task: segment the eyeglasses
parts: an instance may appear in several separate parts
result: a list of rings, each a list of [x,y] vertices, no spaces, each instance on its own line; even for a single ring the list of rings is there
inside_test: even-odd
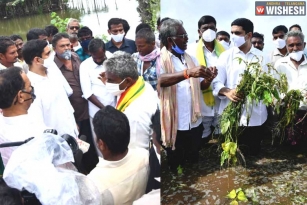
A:
[[[31,100],[29,99],[35,100],[36,99],[36,95],[34,93],[34,88],[31,84],[30,88],[31,86],[31,91],[30,92],[23,90],[25,89],[21,90],[21,92],[26,93],[31,95],[31,98],[30,98],[24,101]]]
[[[78,26],[73,26],[69,27],[70,29],[71,30],[75,30],[73,29],[79,30],[81,28]]]
[[[176,37],[185,38],[188,38],[188,34],[183,34],[179,35],[174,36]]]

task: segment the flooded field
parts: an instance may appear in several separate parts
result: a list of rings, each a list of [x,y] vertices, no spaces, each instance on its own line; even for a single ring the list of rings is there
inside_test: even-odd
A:
[[[201,162],[194,165],[187,165],[183,169],[181,174],[172,174],[168,169],[165,155],[162,154],[162,173],[161,204],[177,205],[200,204],[212,205],[217,204],[231,204],[232,200],[226,197],[233,189],[242,189],[247,197],[248,201],[243,203],[236,198],[239,204],[259,204],[263,205],[270,204],[292,205],[307,204],[307,146],[295,147],[288,145],[281,145],[277,147],[272,147],[269,142],[264,142],[262,147],[261,154],[256,157],[245,157],[246,163],[236,167],[228,168],[221,168],[219,155],[216,144],[211,143],[206,147],[201,150]]]

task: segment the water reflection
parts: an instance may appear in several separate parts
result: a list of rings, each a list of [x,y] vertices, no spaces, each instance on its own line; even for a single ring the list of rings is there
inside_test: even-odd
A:
[[[110,18],[117,17],[126,19],[129,23],[131,28],[127,35],[127,38],[134,39],[135,34],[134,33],[136,27],[140,22],[140,18],[138,13],[136,9],[139,3],[135,0],[69,0],[68,5],[69,9],[65,11],[60,11],[56,12],[62,19],[69,18],[74,18],[79,19],[82,25],[87,26],[93,31],[94,36],[100,36],[103,34],[108,35],[107,32],[108,28],[107,23]],[[31,28],[37,27],[39,28],[43,28],[47,25],[49,25],[51,20],[50,13],[49,13],[20,17],[9,19],[0,19],[0,23],[1,35],[5,35],[18,34],[22,36],[25,41],[27,31]]]

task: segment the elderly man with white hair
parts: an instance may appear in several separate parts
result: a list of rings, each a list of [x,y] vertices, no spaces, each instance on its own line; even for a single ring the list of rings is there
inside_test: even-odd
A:
[[[124,113],[128,118],[130,126],[130,133],[131,137],[130,141],[129,148],[142,148],[149,149],[149,141],[152,134],[151,121],[152,116],[154,115],[158,107],[157,95],[150,84],[144,81],[143,77],[138,75],[137,67],[136,63],[130,54],[120,51],[116,51],[113,56],[105,61],[104,64],[106,70],[103,82],[106,84],[106,90],[116,98],[116,109]]]
[[[276,61],[275,67],[279,73],[283,73],[287,76],[288,86],[288,91],[297,89],[302,91],[303,94],[306,98],[307,78],[307,60],[304,54],[304,49],[306,44],[304,41],[304,36],[302,32],[298,31],[291,31],[285,36],[287,51],[288,49],[288,56],[282,58]],[[303,117],[305,116],[307,107],[306,102],[301,102],[298,112],[296,114],[296,118],[294,121],[295,126],[293,131],[288,133],[288,142],[290,139],[290,143],[295,144],[300,140],[306,140],[307,134],[306,124],[307,120]],[[302,120],[301,119],[305,119],[301,122],[297,124],[295,123]]]

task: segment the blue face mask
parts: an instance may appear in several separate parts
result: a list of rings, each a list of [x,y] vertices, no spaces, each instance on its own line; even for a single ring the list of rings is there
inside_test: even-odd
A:
[[[70,60],[71,58],[71,50],[67,50],[61,54],[57,54],[62,58],[63,58],[67,60]]]
[[[90,42],[92,39],[89,39],[85,40],[81,42],[81,45],[84,51],[85,49],[87,51],[88,50],[88,46]]]
[[[179,48],[173,40],[172,40],[175,45],[176,46],[172,46],[172,50],[173,50],[178,54],[183,55],[185,51]]]

